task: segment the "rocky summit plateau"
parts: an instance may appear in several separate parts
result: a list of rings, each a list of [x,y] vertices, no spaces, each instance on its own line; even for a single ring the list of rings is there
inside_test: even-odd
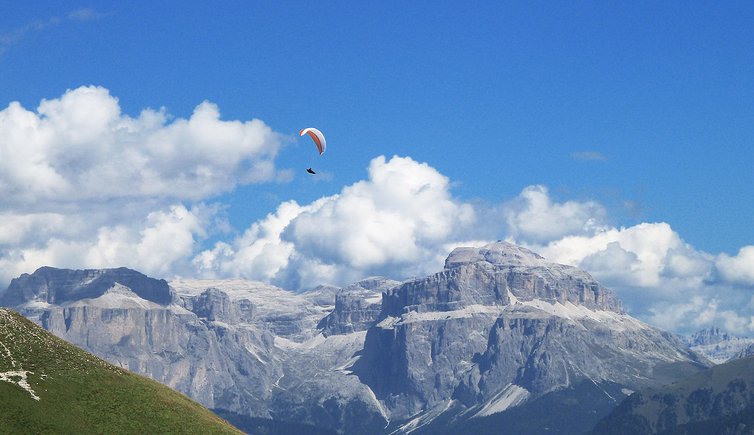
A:
[[[114,364],[152,378],[185,394],[247,431],[259,430],[318,433],[497,433],[504,427],[509,433],[585,433],[635,390],[674,381],[712,365],[674,336],[628,316],[615,294],[580,269],[550,262],[528,250],[502,241],[477,248],[457,248],[449,255],[442,270],[430,276],[399,282],[375,276],[341,288],[321,286],[299,294],[266,284],[242,280],[157,280],[128,269],[71,271],[46,267],[14,279],[0,298],[0,305],[10,306],[54,334]]]

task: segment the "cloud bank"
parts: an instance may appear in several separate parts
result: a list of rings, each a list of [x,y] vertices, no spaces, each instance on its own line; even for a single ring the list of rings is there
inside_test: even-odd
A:
[[[136,119],[122,114],[117,100],[105,88],[90,86],[68,91],[58,99],[44,100],[34,113],[14,102],[0,112],[0,196],[17,207],[38,201],[78,202],[82,200],[109,200],[113,198],[171,198],[177,200],[198,200],[231,190],[239,184],[267,181],[286,176],[275,169],[274,160],[282,144],[281,136],[258,119],[245,122],[221,120],[218,107],[206,101],[198,105],[189,119],[169,119],[165,110],[144,109]]]
[[[207,244],[228,225],[223,216],[224,205],[211,202],[218,195],[245,184],[284,180],[291,175],[275,165],[285,139],[261,121],[222,120],[218,106],[202,101],[188,118],[173,118],[164,110],[145,109],[135,118],[122,113],[117,99],[104,88],[90,86],[68,91],[59,98],[43,101],[33,112],[14,102],[0,112],[0,281],[6,284],[10,279],[44,265],[76,268],[131,267],[154,276],[239,277],[270,282],[292,289],[310,288],[320,284],[344,285],[372,274],[402,279],[440,271],[445,257],[455,246],[477,246],[500,238],[522,244],[551,260],[584,268],[619,294],[633,314],[660,327],[686,332],[714,325],[739,333],[754,333],[754,246],[742,246],[736,255],[705,253],[686,243],[668,222],[647,222],[625,227],[611,224],[609,211],[599,202],[555,199],[545,185],[525,186],[518,195],[488,206],[454,197],[449,179],[430,165],[405,156],[378,156],[369,163],[365,179],[343,187],[339,192],[304,205],[290,199],[233,237]]]
[[[170,117],[166,110],[144,109],[137,118],[122,114],[118,100],[102,87],[86,86],[65,92],[61,97],[42,101],[34,112],[13,101],[0,113],[0,282],[7,284],[9,279],[44,265],[63,267],[106,267],[127,266],[160,276],[190,273],[191,260],[202,240],[217,227],[222,217],[222,207],[201,202],[241,185],[286,179],[290,173],[276,169],[275,159],[284,142],[283,137],[260,120],[240,121],[222,121],[217,105],[205,101],[198,105],[188,119]]]
[[[514,198],[488,208],[461,201],[450,193],[448,179],[426,164],[398,156],[388,160],[384,157],[375,158],[369,166],[368,179],[346,187],[338,194],[304,205],[291,201],[285,203],[232,242],[221,242],[197,255],[192,262],[199,274],[206,277],[238,276],[272,282],[288,288],[308,288],[320,283],[342,285],[366,276],[380,274],[399,279],[429,274],[440,270],[445,256],[456,246],[482,245],[499,237],[529,247],[552,261],[581,267],[617,291],[632,313],[647,321],[667,329],[687,332],[715,325],[737,333],[753,332],[754,247],[745,247],[735,256],[709,254],[691,247],[667,222],[642,223],[627,227],[609,225],[607,209],[595,201],[555,201],[544,185],[527,186]]]
[[[429,273],[440,269],[447,249],[444,245],[452,241],[459,243],[477,220],[473,207],[454,199],[449,192],[449,180],[425,163],[419,163],[407,157],[393,157],[389,160],[382,156],[372,160],[368,169],[368,179],[346,187],[339,193],[302,206],[293,201],[281,204],[275,212],[253,225],[239,238],[230,244],[222,242],[198,255],[194,263],[204,276],[237,276],[272,281],[287,287],[312,287],[320,283],[344,284],[374,274],[404,277]]]

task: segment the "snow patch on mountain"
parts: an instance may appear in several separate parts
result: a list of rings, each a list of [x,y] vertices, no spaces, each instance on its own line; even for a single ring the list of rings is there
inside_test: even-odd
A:
[[[211,287],[219,289],[233,300],[247,299],[253,302],[258,315],[269,316],[294,312],[303,307],[306,312],[313,304],[299,294],[271,285],[259,282],[239,279],[213,280],[193,279],[179,279],[168,282],[170,286],[179,297],[196,297]]]
[[[622,330],[636,330],[652,328],[650,326],[628,315],[606,310],[591,309],[583,305],[577,305],[568,301],[564,303],[556,302],[550,302],[539,299],[525,300],[519,300],[509,289],[508,296],[510,305],[492,305],[472,304],[456,310],[418,312],[420,311],[408,311],[399,317],[393,316],[388,316],[380,321],[376,326],[384,329],[388,329],[401,325],[419,322],[440,321],[468,318],[479,316],[485,316],[498,317],[504,314],[523,310],[532,309],[539,311],[546,315],[577,321],[588,319],[596,322],[607,323],[612,327]]]
[[[332,306],[318,305],[299,294],[271,285],[259,282],[236,279],[213,280],[191,279],[178,279],[170,282],[169,285],[181,304],[190,311],[194,311],[191,305],[204,293],[211,289],[216,289],[218,293],[226,295],[232,304],[237,304],[245,300],[251,304],[252,315],[246,326],[262,329],[270,329],[276,334],[275,345],[282,349],[295,348],[316,337],[319,332],[316,328],[317,323],[332,310]]]
[[[589,319],[598,322],[610,323],[612,326],[620,328],[622,330],[626,328],[635,330],[652,328],[650,326],[628,315],[606,310],[591,309],[583,305],[576,305],[569,301],[564,303],[556,302],[551,302],[539,299],[525,300],[519,300],[509,289],[508,294],[512,307],[531,307],[544,312],[551,316],[575,320]]]

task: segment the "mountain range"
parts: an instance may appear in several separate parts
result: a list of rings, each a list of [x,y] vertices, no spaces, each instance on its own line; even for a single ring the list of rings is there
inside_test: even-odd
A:
[[[677,381],[713,365],[675,336],[628,316],[615,294],[580,269],[550,262],[529,250],[502,241],[477,248],[457,248],[449,255],[442,270],[430,276],[399,282],[375,276],[341,288],[321,286],[299,294],[266,284],[242,280],[158,280],[129,269],[78,270],[43,268],[15,279],[0,297],[0,305],[11,306],[54,334],[110,362],[156,380],[182,392],[247,431],[305,431],[312,433],[495,433],[503,426],[512,433],[586,433],[633,391]]]

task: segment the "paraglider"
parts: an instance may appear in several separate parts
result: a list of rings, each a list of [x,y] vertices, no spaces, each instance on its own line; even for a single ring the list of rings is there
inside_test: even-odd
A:
[[[324,153],[326,148],[326,141],[324,136],[318,129],[309,127],[311,128],[305,128],[300,131],[300,137],[307,133],[312,139],[316,145],[320,155]]]
[[[311,127],[302,129],[299,134],[301,136],[308,135],[312,139],[316,146],[320,155],[324,154],[326,147],[326,141],[324,136],[320,130]],[[317,174],[311,167],[306,170],[310,174]]]

